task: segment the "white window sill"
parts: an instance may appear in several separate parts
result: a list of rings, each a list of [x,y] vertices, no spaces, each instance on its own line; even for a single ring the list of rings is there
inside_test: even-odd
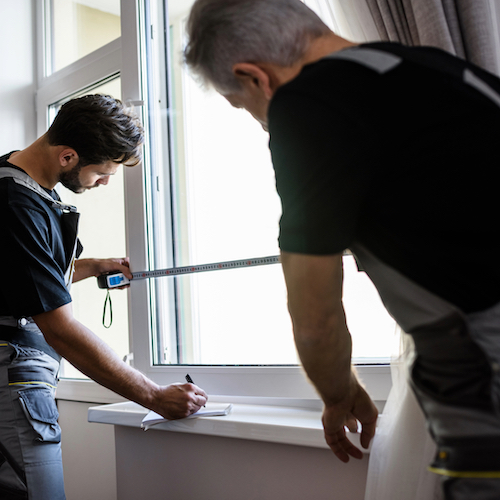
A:
[[[310,408],[304,408],[281,406],[271,406],[259,404],[243,404],[227,398],[214,396],[209,399],[214,402],[233,402],[233,408],[229,415],[221,417],[202,417],[195,419],[177,420],[159,424],[149,431],[156,430],[208,435],[222,437],[244,439],[328,449],[324,436],[321,421],[321,411],[319,401],[310,401]],[[89,422],[101,423],[140,428],[141,422],[148,410],[135,403],[129,402],[125,402],[89,408],[88,415]],[[360,447],[358,434],[349,433],[349,438],[354,445]]]
[[[304,401],[312,401],[317,399],[317,395],[299,367],[196,367],[189,367],[189,372],[198,385],[205,388],[205,381],[210,382],[209,386],[216,386],[216,390],[210,391],[211,397],[213,393],[224,394],[234,402],[264,404],[278,406],[304,406]],[[102,404],[122,402],[126,400],[109,390],[88,379],[63,379],[59,381],[56,395],[56,399]],[[357,366],[356,370],[359,378],[370,396],[381,410],[390,390],[392,384],[391,380],[390,367],[387,365]],[[183,381],[187,368],[183,366],[169,367],[170,379],[165,381],[155,373],[150,377],[160,384],[166,385],[170,383]],[[253,389],[244,393],[241,389],[241,385],[233,381],[231,387],[224,387],[223,383],[234,380],[241,382],[237,375],[247,375],[251,372],[261,375],[257,380]],[[285,380],[287,384],[283,383],[273,393],[288,394],[286,398],[278,398],[271,395],[264,396],[271,381],[276,379]],[[215,381],[208,378],[207,374],[218,377]],[[235,396],[234,394],[245,394],[245,396]],[[167,367],[161,369],[167,372]],[[220,389],[225,392],[215,392]],[[296,381],[296,385],[291,384]]]

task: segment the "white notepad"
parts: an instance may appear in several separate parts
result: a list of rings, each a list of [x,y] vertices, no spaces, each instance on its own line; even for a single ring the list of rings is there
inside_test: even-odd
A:
[[[234,405],[225,403],[208,403],[197,412],[185,418],[185,419],[189,419],[201,417],[223,416],[228,415]],[[165,418],[153,411],[151,411],[143,418],[141,426],[145,430],[150,429],[150,427],[159,423],[171,421]]]

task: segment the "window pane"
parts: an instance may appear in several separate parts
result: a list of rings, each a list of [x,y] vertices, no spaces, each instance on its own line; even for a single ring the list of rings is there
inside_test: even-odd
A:
[[[51,12],[50,19],[51,29],[46,31],[52,35],[52,47],[51,54],[52,58],[51,71],[54,72],[72,63],[115,39],[120,37],[120,0],[51,0]]]
[[[269,265],[250,269],[246,268],[215,272],[203,273],[177,278],[179,288],[191,291],[191,300],[184,300],[180,309],[179,364],[228,365],[247,365],[294,364],[298,362],[293,340],[289,317],[286,305],[286,293],[281,265]]]
[[[183,28],[189,6],[182,2],[170,1],[169,8],[170,111],[162,116],[170,116],[171,196],[173,227],[174,266],[183,266],[274,255],[279,253],[277,242],[281,204],[275,188],[274,173],[268,148],[268,135],[246,111],[232,108],[225,99],[213,91],[202,90],[187,72],[180,59],[184,41]],[[157,284],[157,310],[171,312],[174,302],[176,325],[160,327],[156,343],[156,363],[249,365],[256,364],[298,364],[286,302],[286,292],[281,267],[276,265],[259,268],[224,271],[165,279],[175,281],[175,293],[163,289],[163,285]],[[353,337],[353,356],[360,362],[382,362],[396,352],[395,324],[385,310],[374,287],[365,274],[358,271],[353,258],[346,255],[344,259],[345,274],[344,299],[348,325]],[[154,234],[157,241],[162,238],[162,229],[157,227]],[[151,101],[160,100],[154,96]]]
[[[63,201],[76,206],[80,214],[79,237],[85,249],[79,258],[97,258],[122,257],[126,256],[123,171],[121,167],[112,177],[107,185],[77,195],[58,184],[57,189]],[[108,329],[103,326],[102,321],[106,291],[98,288],[96,279],[92,277],[72,285],[73,310],[75,318],[89,328],[107,343],[122,357],[129,353],[128,320],[128,309],[127,292],[123,290],[111,290],[113,317],[112,326]],[[71,98],[97,93],[107,94],[119,98],[121,94],[120,78],[116,77],[111,80],[72,96]],[[65,361],[63,365],[62,376],[69,378],[83,378],[81,373]],[[52,120],[58,109],[68,99],[51,106]]]

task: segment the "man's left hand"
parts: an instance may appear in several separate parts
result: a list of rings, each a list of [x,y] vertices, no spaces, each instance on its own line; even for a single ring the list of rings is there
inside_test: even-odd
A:
[[[102,274],[114,271],[123,273],[128,279],[132,279],[132,274],[130,270],[130,262],[128,257],[123,258],[95,259],[79,259],[75,261],[75,270],[73,278],[73,283],[92,276],[96,277]]]

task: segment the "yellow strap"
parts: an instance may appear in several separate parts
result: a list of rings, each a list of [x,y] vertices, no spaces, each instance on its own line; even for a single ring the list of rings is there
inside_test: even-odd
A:
[[[431,467],[427,467],[429,471],[440,475],[456,478],[500,478],[500,471],[452,471],[450,470]]]
[[[13,382],[9,383],[9,386],[18,385],[45,385],[55,389],[58,387],[51,384],[39,381],[23,381],[21,382]]]

